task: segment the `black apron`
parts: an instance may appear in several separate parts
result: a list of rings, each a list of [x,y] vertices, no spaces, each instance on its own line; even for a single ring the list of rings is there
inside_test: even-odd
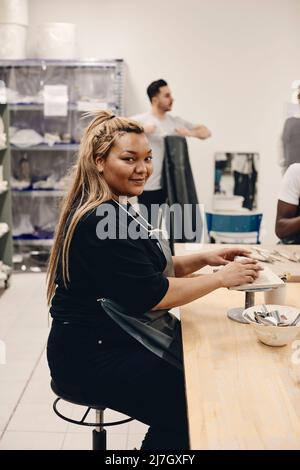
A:
[[[109,299],[102,298],[100,301],[102,307],[109,317],[131,336],[141,343],[145,347],[162,359],[183,370],[182,351],[181,325],[179,320],[167,310],[152,311],[146,312],[138,317],[132,316],[119,304]],[[169,246],[168,241],[160,237],[159,242],[160,246],[167,260],[167,264],[163,274],[167,277],[175,277],[171,252]]]

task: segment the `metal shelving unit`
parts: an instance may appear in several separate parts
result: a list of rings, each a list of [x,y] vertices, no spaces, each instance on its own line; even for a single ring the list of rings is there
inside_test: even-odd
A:
[[[13,254],[12,235],[11,231],[12,225],[12,214],[11,193],[9,184],[10,180],[11,163],[10,162],[10,151],[9,147],[0,147],[0,165],[3,166],[3,180],[8,182],[8,189],[0,190],[0,223],[4,223],[7,224],[8,228],[5,232],[1,232],[0,239],[0,261],[10,268],[10,270],[3,274],[0,269],[1,276],[0,277],[0,283],[4,283],[4,287],[8,287],[9,281],[10,271],[12,267],[12,258]],[[4,124],[4,130],[6,135],[6,139],[8,139],[9,122],[9,112],[6,104],[0,103],[0,115]],[[2,278],[6,277],[6,279]]]
[[[12,201],[13,221],[12,230],[16,255],[23,257],[22,271],[27,270],[26,263],[30,263],[31,252],[49,250],[59,212],[59,205],[64,192],[64,187],[61,183],[76,159],[82,131],[90,118],[83,117],[86,110],[109,109],[119,116],[124,114],[123,98],[124,90],[124,63],[122,59],[102,60],[77,60],[65,61],[32,59],[34,60],[0,61],[0,79],[5,82],[11,126],[15,133],[11,138],[12,142],[10,147],[12,166]],[[65,86],[67,97],[64,114],[48,113],[44,99],[46,86]],[[34,131],[42,143],[30,145],[16,143],[14,137],[19,130]],[[48,135],[60,137],[53,145],[48,145],[47,140]],[[48,184],[48,177],[53,183],[53,189]]]

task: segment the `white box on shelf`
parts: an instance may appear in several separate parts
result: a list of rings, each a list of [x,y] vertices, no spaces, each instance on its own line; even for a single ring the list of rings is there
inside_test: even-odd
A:
[[[68,112],[68,89],[67,85],[44,85],[44,116],[67,116]]]

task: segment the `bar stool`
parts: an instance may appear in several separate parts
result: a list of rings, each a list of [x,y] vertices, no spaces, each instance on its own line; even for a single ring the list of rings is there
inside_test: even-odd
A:
[[[53,380],[51,382],[51,389],[57,396],[53,404],[53,409],[57,416],[66,421],[77,425],[94,427],[92,437],[92,450],[106,450],[107,442],[106,427],[124,424],[134,420],[134,418],[129,418],[117,421],[105,423],[104,420],[104,412],[106,408],[105,405],[88,403],[86,400],[75,398],[65,393],[59,389]],[[87,407],[87,408],[81,420],[74,420],[62,414],[58,409],[57,404],[62,400],[73,404]],[[85,421],[91,409],[96,410],[96,420],[94,423]]]

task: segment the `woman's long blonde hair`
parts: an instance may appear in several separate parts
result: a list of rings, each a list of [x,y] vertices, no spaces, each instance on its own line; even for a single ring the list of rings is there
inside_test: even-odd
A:
[[[69,267],[69,251],[70,245],[74,231],[80,219],[88,212],[112,197],[111,191],[95,163],[97,157],[103,158],[107,157],[117,137],[126,132],[142,133],[143,129],[138,123],[132,120],[115,116],[109,112],[105,111],[100,111],[93,114],[94,118],[85,131],[81,141],[78,160],[73,170],[70,188],[62,203],[62,207],[57,227],[55,232],[54,243],[50,255],[47,276],[47,298],[49,305],[57,287],[55,281],[59,263],[61,263],[62,274],[64,283],[66,287],[70,280]]]

